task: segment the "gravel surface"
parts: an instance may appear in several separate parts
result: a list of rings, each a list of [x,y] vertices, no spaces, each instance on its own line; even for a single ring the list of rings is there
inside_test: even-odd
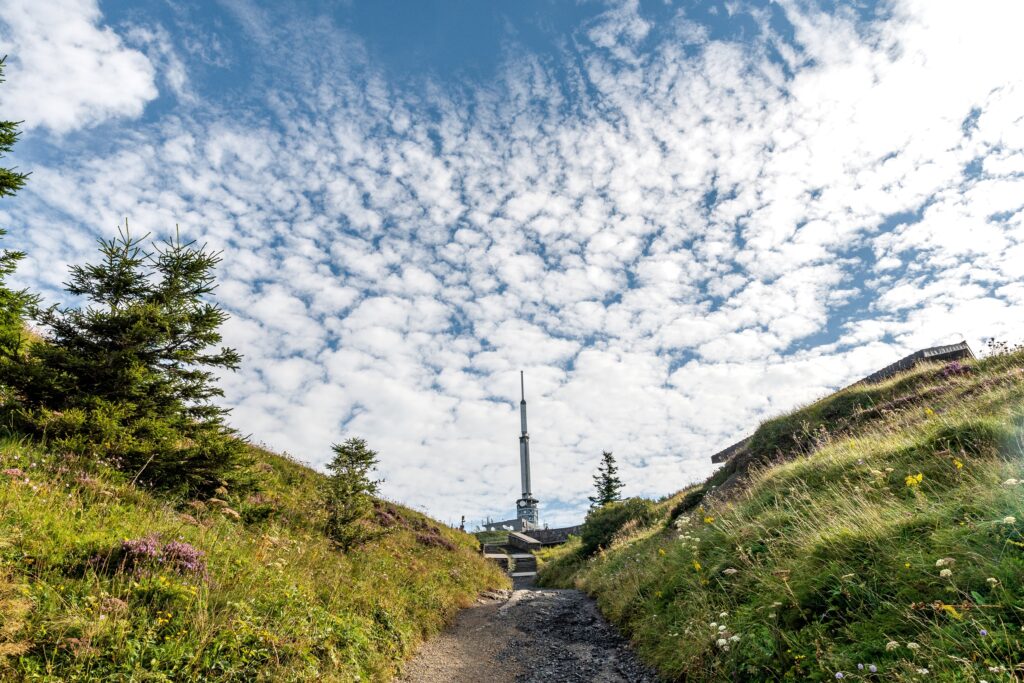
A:
[[[462,611],[453,626],[441,635],[425,644],[399,680],[409,683],[606,683],[654,683],[656,677],[639,663],[622,637],[599,614],[593,601],[579,591],[525,588],[520,590],[488,593],[473,606]]]

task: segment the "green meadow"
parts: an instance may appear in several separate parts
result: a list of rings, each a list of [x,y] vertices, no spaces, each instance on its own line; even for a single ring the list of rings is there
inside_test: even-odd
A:
[[[540,575],[544,585],[578,587],[597,597],[602,612],[623,630],[644,658],[669,681],[837,681],[1014,681],[1024,675],[1024,355],[1017,351],[961,364],[923,366],[878,385],[852,387],[759,426],[744,455],[749,467],[726,466],[706,482],[654,504],[652,517],[625,516],[600,548],[588,557],[579,541],[546,553]]]
[[[11,436],[0,443],[0,680],[81,681],[324,681],[389,680],[415,646],[439,630],[483,589],[506,586],[507,579],[479,555],[476,539],[399,505],[377,499],[368,525],[372,540],[344,554],[335,549],[321,530],[323,512],[319,489],[322,475],[288,458],[252,448],[254,483],[245,494],[223,489],[211,500],[175,500],[153,494],[94,461],[77,461]]]

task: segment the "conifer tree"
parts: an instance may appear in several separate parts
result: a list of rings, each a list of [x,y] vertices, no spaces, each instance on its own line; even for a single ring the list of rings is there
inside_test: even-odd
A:
[[[613,502],[620,500],[620,494],[623,484],[617,475],[618,468],[611,452],[603,450],[601,463],[598,468],[597,472],[593,477],[595,489],[595,495],[589,498],[592,509],[600,508]]]
[[[180,238],[179,234],[148,252],[142,248],[148,236],[136,238],[125,228],[113,239],[99,241],[101,262],[73,267],[65,290],[86,300],[86,307],[51,307],[39,312],[36,320],[49,330],[47,347],[39,349],[39,357],[55,377],[50,394],[40,399],[53,410],[77,405],[85,398],[132,404],[141,415],[217,421],[226,412],[210,402],[213,397],[222,395],[209,368],[238,369],[241,356],[232,348],[208,349],[222,340],[218,329],[228,314],[204,298],[214,290],[213,270],[221,256]]]
[[[36,297],[24,290],[18,291],[11,290],[6,284],[6,278],[14,272],[19,261],[26,255],[21,251],[0,250],[0,357],[9,359],[19,351],[24,335],[24,319],[28,308],[36,302]],[[0,198],[14,195],[24,184],[28,174],[19,173],[12,168],[0,167]],[[0,121],[0,159],[10,153],[19,135],[19,123],[12,121]],[[0,58],[0,83],[3,83],[4,58]],[[6,234],[6,230],[0,227],[0,237]]]
[[[372,496],[377,493],[380,481],[371,479],[371,474],[378,462],[377,453],[369,448],[365,440],[358,438],[351,438],[343,443],[333,445],[334,457],[327,467],[330,472],[325,488],[325,504],[327,515],[327,533],[341,549],[346,550],[366,539],[366,532],[360,523],[369,513],[372,508]]]
[[[45,331],[45,343],[35,345],[32,355],[11,383],[20,393],[29,428],[44,433],[70,452],[101,455],[134,475],[136,480],[162,487],[193,491],[216,488],[233,470],[244,447],[222,420],[225,411],[211,401],[223,392],[215,383],[214,370],[235,370],[241,358],[233,348],[214,348],[222,340],[218,329],[228,315],[206,299],[215,289],[213,270],[222,257],[193,242],[184,242],[178,234],[148,251],[143,247],[148,237],[136,238],[125,227],[114,239],[100,240],[100,262],[72,267],[66,291],[85,300],[83,307],[51,307],[37,312],[35,317]]]

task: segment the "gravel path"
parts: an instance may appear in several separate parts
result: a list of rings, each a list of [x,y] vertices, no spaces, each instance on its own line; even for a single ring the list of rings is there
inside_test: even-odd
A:
[[[635,657],[622,637],[599,614],[593,601],[579,591],[526,588],[485,594],[475,605],[462,611],[453,626],[441,635],[427,643],[409,664],[400,680],[409,683],[596,683],[653,683],[656,679]]]

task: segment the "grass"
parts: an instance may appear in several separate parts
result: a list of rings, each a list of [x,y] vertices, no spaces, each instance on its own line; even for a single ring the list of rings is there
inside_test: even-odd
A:
[[[499,545],[507,543],[509,535],[509,532],[505,531],[478,531],[473,534],[482,546],[484,544],[494,544]]]
[[[316,491],[321,475],[287,458],[254,448],[259,493],[220,492],[214,501],[167,501],[133,485],[117,472],[73,462],[21,440],[6,438],[0,446],[0,518],[0,680],[219,681],[312,681],[389,680],[419,643],[438,631],[483,589],[507,585],[507,578],[477,553],[477,540],[399,505],[377,500],[371,525],[375,540],[342,555],[319,532],[322,511]],[[177,562],[167,544],[200,550],[199,566]],[[125,540],[164,548],[162,558],[131,553]]]
[[[622,530],[609,547],[586,559],[577,544],[546,552],[541,567],[542,584],[579,587],[596,596],[602,611],[630,637],[640,653],[667,680],[705,681],[762,680],[873,680],[1012,681],[1024,674],[1024,447],[1024,353],[1016,352],[967,364],[963,373],[928,365],[879,385],[853,387],[760,426],[749,446],[750,469],[740,485],[719,493],[724,476],[681,492],[661,503],[659,520],[650,526]]]

